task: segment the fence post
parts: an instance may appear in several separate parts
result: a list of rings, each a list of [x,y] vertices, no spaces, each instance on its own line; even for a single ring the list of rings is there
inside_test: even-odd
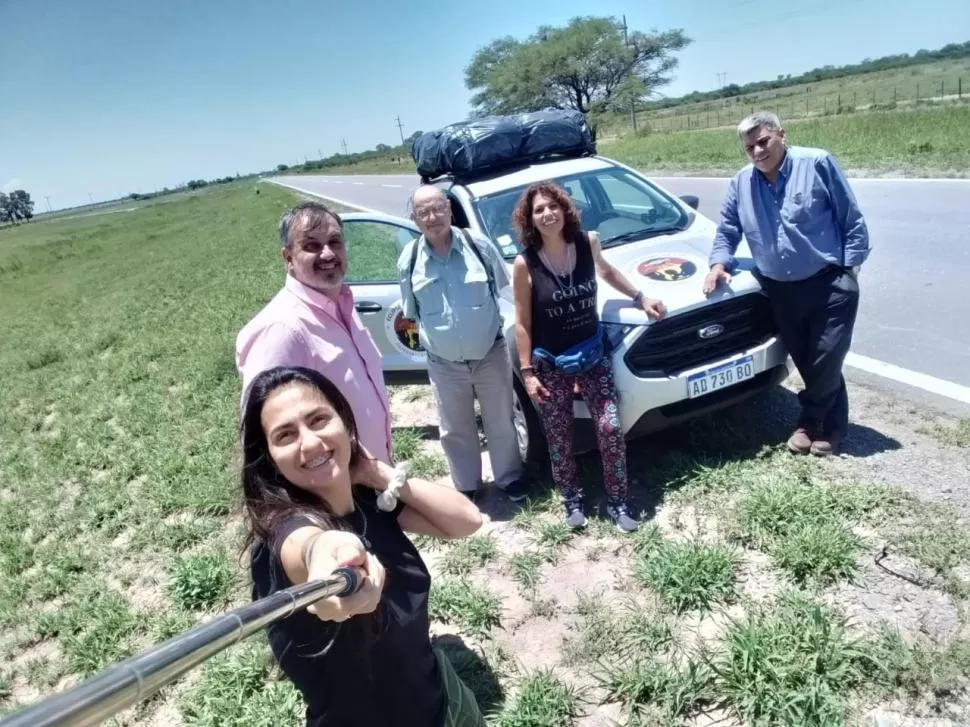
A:
[[[945,95],[945,79],[941,81],[940,93],[940,97],[942,100]]]
[[[857,92],[854,91],[853,94],[853,106],[854,108],[857,104]]]
[[[962,98],[962,77],[958,77],[958,98]]]
[[[893,103],[896,104],[897,100],[897,88],[898,87],[894,86],[893,97]]]
[[[917,82],[916,87],[916,101],[919,101],[920,95],[920,86],[919,82]]]
[[[876,90],[874,86],[873,91],[873,96],[872,105],[875,106],[877,102],[876,99]]]

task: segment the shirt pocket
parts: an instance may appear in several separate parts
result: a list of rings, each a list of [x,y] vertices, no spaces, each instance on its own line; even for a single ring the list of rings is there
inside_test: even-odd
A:
[[[480,308],[486,304],[490,295],[488,281],[488,277],[484,270],[475,269],[471,269],[466,272],[464,279],[464,283],[460,288],[458,292],[459,303],[463,307],[473,309]]]
[[[444,311],[443,288],[442,282],[436,279],[421,278],[423,279],[413,281],[413,294],[418,306],[418,312],[419,316],[429,315],[430,316],[440,316]]]
[[[804,224],[809,222],[823,211],[827,203],[824,190],[818,188],[814,188],[807,192],[796,192],[787,198],[783,210],[784,217],[793,224]]]

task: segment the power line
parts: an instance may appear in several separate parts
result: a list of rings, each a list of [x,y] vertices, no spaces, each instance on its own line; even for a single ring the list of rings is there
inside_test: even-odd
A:
[[[341,143],[343,150],[344,155],[347,155],[348,151],[347,150],[347,145],[345,139],[341,138]]]
[[[399,115],[395,117],[396,125],[398,126],[401,140],[402,147],[404,145],[405,141],[403,133],[403,125],[400,119]]]

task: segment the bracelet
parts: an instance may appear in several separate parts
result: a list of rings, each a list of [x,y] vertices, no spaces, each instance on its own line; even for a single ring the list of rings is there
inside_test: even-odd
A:
[[[408,462],[402,462],[396,466],[394,476],[391,480],[386,489],[380,493],[377,498],[377,505],[380,510],[387,512],[393,511],[397,505],[400,497],[400,493],[407,482],[407,478]]]
[[[304,545],[303,554],[303,558],[304,566],[309,574],[310,569],[310,560],[312,556],[312,550],[318,540],[324,533],[320,532],[311,536]]]
[[[634,303],[639,305],[643,297],[643,291],[637,291],[632,300],[633,300]]]

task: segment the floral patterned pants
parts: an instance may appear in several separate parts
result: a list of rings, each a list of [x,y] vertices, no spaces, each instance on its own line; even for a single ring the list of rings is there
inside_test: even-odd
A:
[[[594,424],[602,462],[605,487],[610,499],[625,500],[628,492],[628,479],[626,447],[619,416],[617,396],[610,357],[606,356],[597,366],[584,374],[573,376],[565,374],[547,362],[537,358],[533,363],[536,376],[550,393],[550,398],[537,407],[548,444],[553,480],[565,501],[571,501],[581,498],[582,494],[573,453],[573,386],[578,383]]]

